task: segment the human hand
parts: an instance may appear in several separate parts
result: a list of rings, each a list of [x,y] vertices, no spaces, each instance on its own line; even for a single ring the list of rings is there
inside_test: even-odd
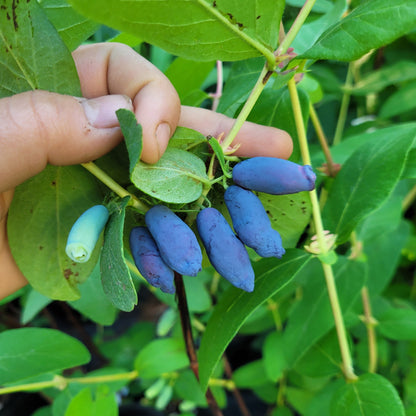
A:
[[[30,91],[0,100],[0,298],[7,296],[28,283],[14,261],[8,243],[6,229],[7,212],[12,200],[14,187],[43,170],[47,164],[68,165],[87,162],[98,158],[108,152],[123,139],[115,112],[119,108],[132,109],[143,129],[143,143],[142,160],[148,163],[155,163],[166,149],[169,139],[178,125],[197,130],[203,134],[217,137],[231,128],[233,120],[223,115],[204,109],[182,106],[174,87],[160,71],[130,48],[121,44],[107,43],[84,46],[77,49],[73,55],[80,79],[83,98],[72,97],[44,91]],[[273,128],[245,122],[233,144],[241,144],[234,155],[246,157],[265,156],[288,158],[292,150],[292,140],[286,132]]]

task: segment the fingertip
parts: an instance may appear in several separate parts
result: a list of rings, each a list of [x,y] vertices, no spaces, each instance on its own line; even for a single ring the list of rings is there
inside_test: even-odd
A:
[[[286,131],[273,127],[260,125],[250,122],[245,122],[235,139],[234,143],[239,146],[234,154],[241,157],[257,157],[262,156],[288,159],[293,151],[293,144],[291,136]]]
[[[264,156],[288,159],[293,151],[293,144],[291,136],[285,131],[274,127],[260,125],[255,123],[246,121],[241,128],[234,140],[232,145],[237,148],[234,154],[241,157],[251,157]],[[205,109],[183,106],[181,116],[180,125],[186,127],[194,129],[205,135],[210,135],[217,138],[222,134],[227,135],[235,122],[235,120],[218,113]]]
[[[152,164],[157,162],[166,150],[171,136],[175,130],[178,124],[180,113],[180,100],[175,90],[168,80],[158,79],[157,81],[151,82],[145,87],[140,90],[133,102],[137,119],[142,126],[143,136],[143,146],[141,158],[144,162]]]

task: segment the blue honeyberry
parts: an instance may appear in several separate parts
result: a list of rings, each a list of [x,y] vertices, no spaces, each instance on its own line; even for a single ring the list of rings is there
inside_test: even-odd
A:
[[[160,288],[163,292],[172,294],[175,292],[174,279],[174,271],[166,265],[162,258],[154,240],[147,228],[143,226],[132,228],[129,239],[131,252],[136,266],[139,271],[149,284],[155,287]]]
[[[232,175],[234,183],[244,188],[275,195],[279,195],[295,193],[303,191],[310,191],[314,189],[315,185],[316,176],[310,165],[300,165],[284,159],[269,157],[255,157],[240,162],[233,167]]]
[[[76,220],[69,233],[65,250],[67,255],[74,261],[79,263],[83,263],[88,261],[96,245],[100,235],[104,228],[108,220],[109,214],[108,209],[102,205],[96,205],[87,210]]]
[[[145,214],[145,222],[154,240],[165,263],[172,269],[182,275],[196,276],[201,269],[202,259],[202,253],[196,237],[191,228],[172,211],[165,206],[159,205],[155,205]]]
[[[244,189],[235,185],[228,187],[224,194],[224,200],[231,217],[234,229],[240,239],[244,244],[253,249],[262,257],[274,257],[281,258],[285,251],[282,245],[281,235],[271,227],[271,222],[260,200],[252,191]]]
[[[209,260],[218,273],[235,286],[248,292],[254,291],[254,281],[255,277],[249,256],[245,247],[235,234],[226,220],[220,212],[214,208],[205,208],[198,213],[196,222],[199,234],[206,250]]]

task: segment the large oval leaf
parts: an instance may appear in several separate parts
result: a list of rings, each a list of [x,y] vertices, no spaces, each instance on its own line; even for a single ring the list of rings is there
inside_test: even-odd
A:
[[[382,205],[388,198],[400,178],[405,165],[407,155],[416,136],[415,124],[408,124],[392,129],[379,130],[367,135],[372,138],[358,148],[347,160],[336,177],[323,212],[326,229],[337,234],[339,243],[345,242],[360,220]]]
[[[359,58],[367,52],[390,43],[396,39],[414,29],[416,25],[416,0],[372,0],[364,2],[343,19],[326,30],[312,47],[303,54],[301,58],[324,59],[330,59],[344,61],[351,61]],[[393,22],[400,22],[398,25]]]
[[[207,388],[209,379],[226,348],[250,314],[259,307],[262,303],[282,289],[311,259],[310,255],[300,250],[289,249],[281,261],[274,258],[263,259],[253,264],[256,275],[255,288],[254,292],[248,293],[233,287],[228,290],[219,301],[208,323],[202,339],[199,354],[200,383],[203,389]]]
[[[76,339],[56,330],[43,328],[22,328],[6,331],[0,334],[0,385],[51,372],[73,367],[84,364],[90,360],[90,354],[83,344]]]
[[[130,272],[125,260],[124,255],[123,235],[125,219],[126,207],[130,197],[126,197],[118,203],[114,202],[110,208],[112,212],[104,232],[104,245],[102,250],[100,262],[101,278],[104,292],[113,305],[122,310],[127,312],[132,310],[138,301],[137,294]]]
[[[56,30],[47,18],[41,7],[36,0],[15,2],[0,0],[1,9],[0,18],[0,66],[1,70],[0,87],[0,97],[8,96],[28,90],[41,89],[72,95],[81,96],[77,72],[71,55]]]
[[[148,164],[138,161],[131,173],[131,179],[135,186],[142,191],[167,203],[187,203],[195,201],[201,195],[204,181],[208,181],[205,165],[201,159],[189,152],[180,149],[172,148],[168,148],[160,160],[154,164]]]
[[[112,27],[135,35],[145,41],[160,47],[173,54],[200,61],[211,61],[218,60],[233,61],[261,55],[267,56],[269,60],[274,62],[272,51],[276,46],[280,21],[285,1],[239,0],[219,0],[215,1],[201,0],[191,0],[150,1],[144,0],[129,1],[115,0],[70,0],[71,4],[86,16]]]
[[[303,296],[294,306],[291,312],[285,329],[283,338],[285,347],[287,364],[291,367],[298,362],[311,347],[334,327],[334,320],[328,295],[328,291],[321,265],[317,259],[309,264],[308,268],[304,269],[305,275],[301,277],[307,281],[302,289]],[[366,278],[366,263],[350,260],[340,256],[338,261],[334,266],[334,275],[341,308],[344,314],[350,309],[359,295]]]
[[[356,382],[346,383],[338,390],[334,394],[331,405],[331,414],[339,416],[405,416],[404,408],[398,393],[392,384],[385,378],[377,374],[363,374]]]
[[[69,49],[73,50],[95,33],[99,27],[97,23],[85,18],[79,14],[64,0],[38,0],[45,12],[48,18],[53,24],[61,37]]]
[[[102,195],[98,188],[95,180],[86,170],[79,166],[59,167],[49,166],[41,173],[17,187],[9,213],[8,220],[8,231],[10,246],[14,257],[19,267],[32,286],[39,292],[53,299],[66,300],[74,300],[80,297],[77,284],[85,281],[92,271],[98,259],[100,241],[90,260],[85,263],[75,263],[66,255],[65,250],[68,234],[74,222],[84,211],[92,206],[102,202]]]

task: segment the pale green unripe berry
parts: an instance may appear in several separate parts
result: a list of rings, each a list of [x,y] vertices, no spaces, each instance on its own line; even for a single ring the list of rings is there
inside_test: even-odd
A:
[[[108,219],[109,215],[108,209],[102,205],[96,205],[84,212],[77,220],[74,224],[68,236],[66,248],[66,254],[74,261],[80,263],[84,263],[88,261],[94,249]]]

